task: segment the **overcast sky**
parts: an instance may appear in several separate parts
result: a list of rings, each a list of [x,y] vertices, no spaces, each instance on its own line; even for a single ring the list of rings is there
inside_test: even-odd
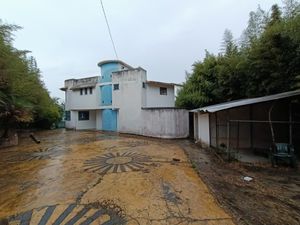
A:
[[[247,24],[249,12],[256,9],[259,3],[263,9],[269,10],[272,4],[276,3],[281,4],[281,0],[151,0],[103,0],[117,50],[120,59],[134,67],[142,66],[148,73],[148,80],[153,80],[182,83],[185,78],[185,71],[191,71],[191,66],[194,62],[203,58],[206,49],[213,53],[218,53],[225,28],[229,28],[238,39]],[[58,89],[63,86],[66,79],[100,75],[100,69],[96,66],[99,61],[115,58],[99,0],[0,0],[0,18],[4,22],[20,25],[24,28],[16,33],[15,46],[19,49],[24,49],[32,51],[32,55],[36,58],[38,65],[42,72],[43,79],[52,96],[64,98],[64,93]]]

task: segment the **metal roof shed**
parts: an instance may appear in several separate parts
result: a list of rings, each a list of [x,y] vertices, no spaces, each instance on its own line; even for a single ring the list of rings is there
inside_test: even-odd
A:
[[[244,149],[249,149],[261,151],[263,149],[268,149],[275,137],[276,142],[289,142],[295,144],[296,148],[300,148],[300,128],[299,124],[300,118],[300,90],[296,90],[268,96],[232,101],[191,110],[194,114],[194,136],[196,140],[207,146],[215,147],[226,146],[227,148]]]

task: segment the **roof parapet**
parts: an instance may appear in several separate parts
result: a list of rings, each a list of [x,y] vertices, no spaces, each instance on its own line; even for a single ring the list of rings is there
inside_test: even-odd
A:
[[[105,64],[112,63],[117,63],[123,65],[125,67],[130,68],[128,69],[133,69],[133,67],[120,60],[103,60],[105,61],[100,61],[97,65],[100,67]]]

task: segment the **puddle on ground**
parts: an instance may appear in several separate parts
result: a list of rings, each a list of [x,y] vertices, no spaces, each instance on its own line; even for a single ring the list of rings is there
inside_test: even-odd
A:
[[[51,131],[38,132],[34,135],[42,142],[36,145],[29,137],[21,138],[18,146],[0,150],[0,217],[10,225],[75,224],[128,224],[132,225],[145,224],[204,224],[233,225],[231,217],[219,206],[205,185],[192,168],[178,142],[160,140],[126,135],[126,136],[87,131],[80,132],[76,131],[55,130]],[[174,158],[179,159],[177,163],[172,162]]]

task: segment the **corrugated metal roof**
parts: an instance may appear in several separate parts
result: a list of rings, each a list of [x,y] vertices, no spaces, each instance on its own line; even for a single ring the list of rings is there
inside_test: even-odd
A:
[[[277,94],[261,97],[256,98],[252,98],[240,100],[232,101],[214,105],[204,107],[192,110],[190,111],[193,112],[211,113],[223,110],[237,107],[254,104],[259,103],[276,100],[300,95],[300,90],[294,90],[296,91],[291,91]]]

